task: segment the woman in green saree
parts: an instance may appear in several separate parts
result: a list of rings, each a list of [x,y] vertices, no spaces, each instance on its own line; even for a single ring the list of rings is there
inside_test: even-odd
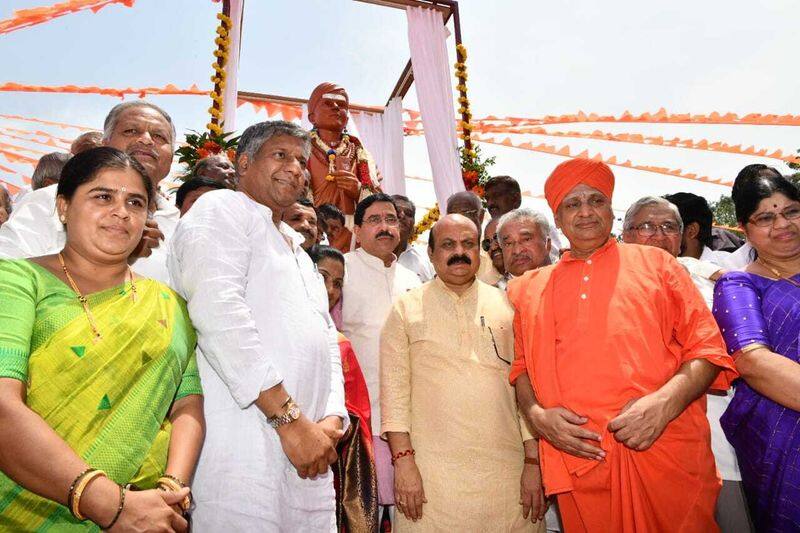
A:
[[[183,300],[164,284],[132,274],[127,262],[142,238],[154,189],[139,162],[114,148],[97,148],[77,155],[66,164],[58,187],[57,210],[68,232],[65,247],[60,253],[26,260],[0,260],[0,531],[89,531],[101,528],[117,531],[184,531],[188,527],[182,512],[188,505],[189,488],[181,488],[193,474],[204,436],[202,396],[194,352],[196,338]]]

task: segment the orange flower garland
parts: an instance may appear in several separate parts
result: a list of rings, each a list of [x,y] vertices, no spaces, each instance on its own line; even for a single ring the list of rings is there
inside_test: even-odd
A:
[[[232,25],[231,19],[223,13],[218,13],[217,18],[220,22],[216,32],[218,36],[214,42],[218,45],[218,49],[212,54],[217,58],[212,65],[215,73],[211,78],[214,88],[211,93],[212,105],[208,110],[211,115],[211,120],[207,125],[208,130],[216,135],[223,135],[223,130],[221,124],[221,120],[223,115],[224,103],[223,97],[226,81],[226,74],[225,67],[227,63],[231,41],[229,33]]]

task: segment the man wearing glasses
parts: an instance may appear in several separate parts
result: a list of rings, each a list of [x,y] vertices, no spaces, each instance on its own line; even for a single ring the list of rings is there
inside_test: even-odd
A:
[[[342,333],[350,340],[359,361],[369,391],[373,436],[380,430],[381,417],[379,398],[379,374],[378,367],[380,332],[393,303],[400,295],[421,284],[419,277],[412,271],[398,263],[394,251],[400,240],[398,215],[395,202],[389,194],[377,193],[360,200],[355,210],[353,231],[359,248],[345,255],[345,274],[342,292]],[[392,505],[392,471],[387,444],[375,436],[375,455],[378,478],[379,504]]]
[[[712,307],[715,282],[724,272],[717,264],[687,256],[680,256],[682,236],[687,234],[677,206],[663,198],[643,197],[632,204],[625,215],[623,238],[624,242],[661,248],[674,257],[685,267],[709,308]],[[727,408],[733,396],[733,390],[728,390],[726,394],[716,392],[707,394],[707,416],[711,430],[711,444],[717,468],[723,480],[723,486],[717,501],[716,518],[723,532],[728,531],[748,531],[751,527],[741,483],[741,476],[734,449],[728,441],[720,424],[720,418]]]
[[[506,379],[514,356],[513,311],[503,292],[476,279],[479,263],[479,234],[475,224],[463,215],[447,215],[437,222],[429,235],[428,252],[437,275],[432,281],[401,296],[393,306],[381,336],[381,435],[389,440],[395,472],[395,500],[398,511],[397,531],[543,531],[544,504],[536,443],[517,411],[514,391]]]

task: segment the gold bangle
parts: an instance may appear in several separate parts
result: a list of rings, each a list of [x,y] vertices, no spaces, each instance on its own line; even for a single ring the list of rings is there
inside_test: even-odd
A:
[[[81,521],[86,520],[86,517],[80,513],[80,500],[84,491],[92,481],[101,476],[107,477],[107,474],[101,470],[93,470],[84,476],[78,483],[74,491],[70,509],[74,517]]]
[[[84,476],[89,473],[97,469],[91,468],[91,467],[84,470],[77,475],[74,479],[69,487],[68,491],[67,500],[67,508],[71,509],[75,489],[77,485]]]
[[[163,490],[167,490],[173,492],[178,492],[184,488],[179,484],[179,480],[177,481],[171,476],[167,477],[166,475],[157,480],[157,485]],[[188,511],[191,506],[191,497],[190,499],[191,489],[190,490],[190,494],[184,497],[184,498],[179,505],[184,512]]]
[[[747,353],[754,350],[761,348],[768,348],[767,346],[761,343],[754,342],[740,349],[740,351],[743,354]]]

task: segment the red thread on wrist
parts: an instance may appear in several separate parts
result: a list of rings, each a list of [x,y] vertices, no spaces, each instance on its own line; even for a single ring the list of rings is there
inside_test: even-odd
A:
[[[397,459],[399,459],[403,457],[411,455],[411,456],[415,455],[415,450],[411,449],[407,449],[407,450],[402,451],[395,454],[391,456],[391,464],[394,465]]]

